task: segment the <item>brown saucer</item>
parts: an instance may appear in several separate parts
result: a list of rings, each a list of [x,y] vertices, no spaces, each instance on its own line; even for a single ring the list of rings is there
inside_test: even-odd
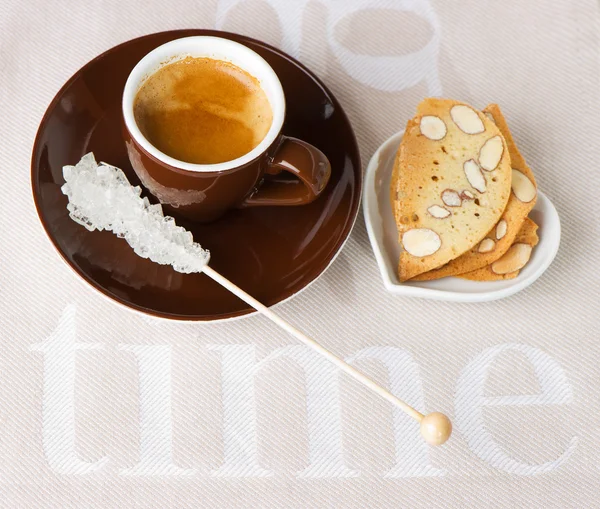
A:
[[[211,266],[267,305],[273,305],[297,293],[317,278],[334,258],[349,235],[357,214],[361,194],[362,178],[358,148],[350,123],[339,103],[317,77],[294,59],[267,44],[236,34],[206,30],[180,30],[148,35],[116,46],[91,61],[74,75],[57,94],[42,119],[33,148],[31,177],[34,199],[41,221],[49,237],[66,262],[86,281],[105,295],[130,308],[163,318],[206,321],[236,317],[252,312],[243,302],[202,274],[185,275],[138,257],[124,241],[107,232],[90,232],[68,218],[65,196],[61,193],[63,164],[75,164],[86,152],[93,151],[97,159],[121,167],[133,184],[140,184],[129,163],[121,135],[121,95],[128,73],[146,53],[169,40],[192,35],[215,35],[232,39],[248,46],[263,56],[279,75],[287,98],[287,116],[282,133],[303,139],[321,149],[332,163],[332,176],[327,188],[315,202],[305,206],[255,208],[231,211],[218,221],[202,225],[176,217],[178,223],[190,230],[201,245],[211,251]]]

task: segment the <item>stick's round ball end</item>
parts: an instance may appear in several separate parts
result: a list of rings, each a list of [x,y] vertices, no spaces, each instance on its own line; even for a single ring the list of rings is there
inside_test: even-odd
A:
[[[448,439],[452,432],[452,426],[451,422],[447,416],[438,412],[433,412],[423,417],[420,424],[420,430],[421,434],[427,443],[435,446],[444,444]]]

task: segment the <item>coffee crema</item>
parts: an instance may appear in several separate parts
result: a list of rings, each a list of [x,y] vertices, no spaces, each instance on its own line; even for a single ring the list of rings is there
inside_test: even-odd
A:
[[[135,120],[142,133],[152,145],[164,153],[178,160],[196,164],[214,164],[233,160],[251,151],[262,141],[271,127],[273,115],[269,101],[257,79],[233,64],[215,59],[186,57],[186,58],[166,65],[146,79],[135,97],[133,109]]]

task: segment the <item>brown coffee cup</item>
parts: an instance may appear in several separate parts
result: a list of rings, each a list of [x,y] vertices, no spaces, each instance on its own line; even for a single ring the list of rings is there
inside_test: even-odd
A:
[[[307,204],[315,200],[327,184],[331,171],[330,163],[322,152],[313,146],[299,139],[284,136],[281,131],[285,117],[285,98],[281,84],[275,72],[261,56],[244,45],[220,37],[199,36],[178,39],[160,46],[145,56],[132,70],[125,85],[122,104],[124,137],[130,161],[143,186],[163,204],[167,210],[198,221],[206,222],[214,220],[232,208],[264,206],[295,206]],[[273,121],[264,139],[251,151],[233,160],[215,164],[196,164],[178,160],[160,151],[147,140],[136,123],[133,111],[134,99],[144,80],[164,65],[189,56],[222,60],[237,66],[258,80],[270,103],[273,115]]]

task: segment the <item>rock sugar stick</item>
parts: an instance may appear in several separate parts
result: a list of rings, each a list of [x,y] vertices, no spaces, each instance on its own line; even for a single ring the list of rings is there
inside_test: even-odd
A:
[[[172,217],[164,216],[160,204],[151,205],[147,198],[141,198],[141,188],[131,186],[122,170],[104,163],[97,164],[92,153],[84,156],[76,166],[64,166],[63,171],[65,182],[61,190],[68,198],[68,210],[72,219],[90,230],[107,230],[126,240],[137,255],[163,265],[170,265],[177,271],[184,273],[202,272],[217,282],[299,340],[333,363],[340,369],[381,397],[395,405],[419,422],[422,436],[430,445],[441,445],[449,438],[452,428],[450,420],[443,414],[436,412],[426,415],[422,414],[307,336],[227,279],[209,267],[210,253],[194,241],[192,234],[176,224]]]

